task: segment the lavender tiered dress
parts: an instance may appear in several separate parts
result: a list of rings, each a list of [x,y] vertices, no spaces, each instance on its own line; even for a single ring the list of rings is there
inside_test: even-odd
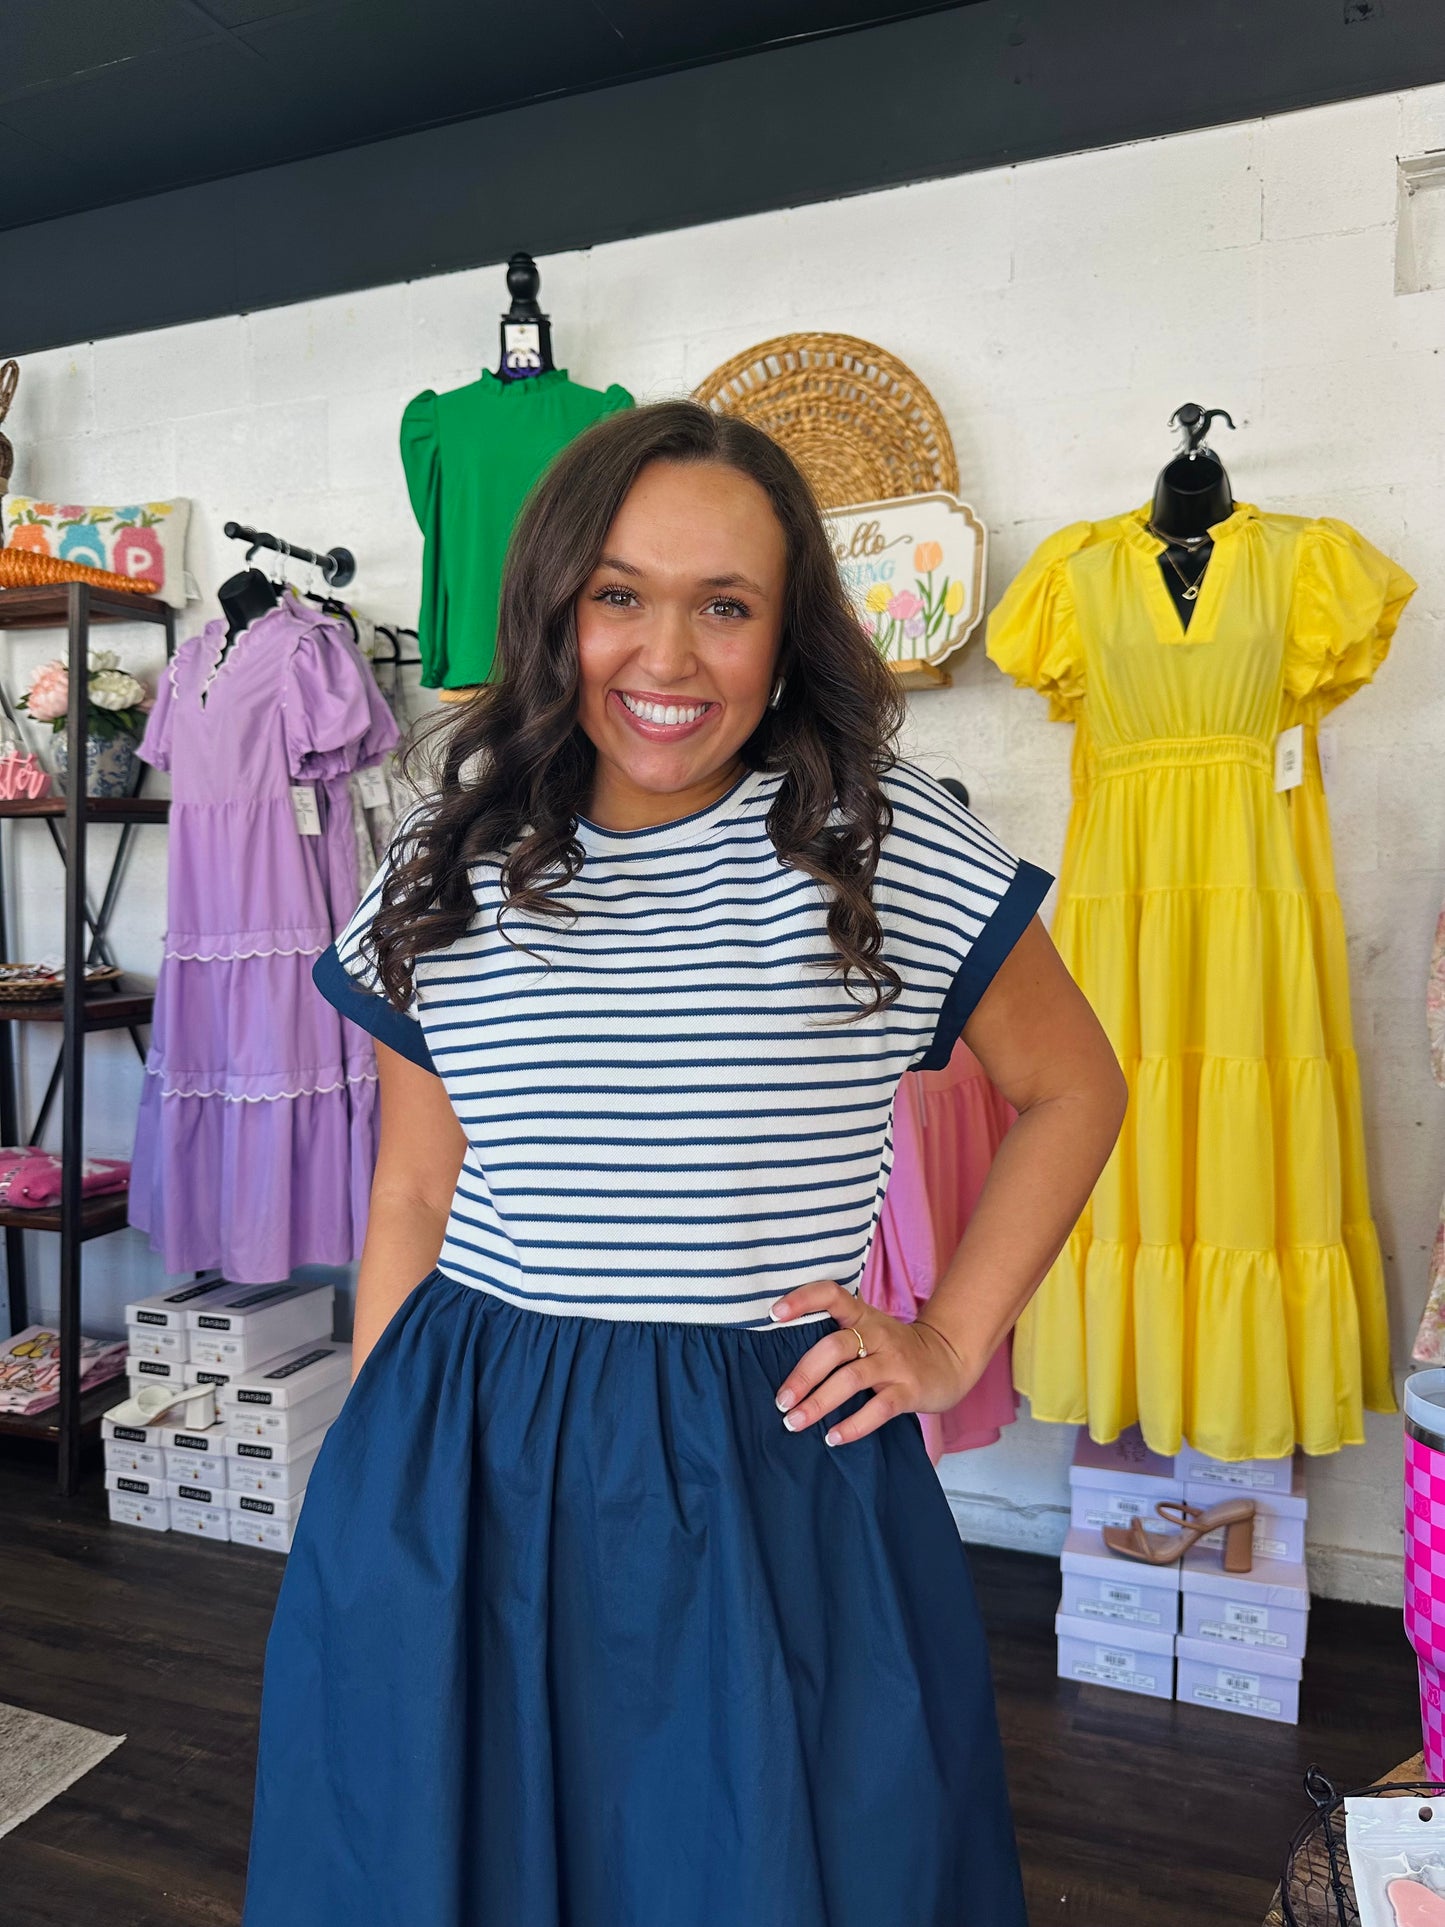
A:
[[[305,1263],[348,1264],[362,1249],[376,1144],[376,1066],[371,1039],[320,997],[310,968],[357,906],[360,887],[349,772],[381,759],[398,741],[399,729],[346,625],[290,594],[239,635],[216,666],[226,627],[218,617],[178,649],[162,680],[138,754],[172,779],[167,927],[133,1152],[129,1223],[145,1231],[171,1274],[216,1267],[236,1282],[273,1282]],[[301,835],[289,791],[293,782],[314,785],[322,834]]]

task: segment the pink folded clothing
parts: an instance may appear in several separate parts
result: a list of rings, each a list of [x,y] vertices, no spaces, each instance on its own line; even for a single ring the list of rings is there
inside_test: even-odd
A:
[[[34,1147],[0,1147],[0,1203],[15,1208],[40,1208],[57,1204],[61,1197],[62,1161],[59,1155]],[[130,1160],[90,1156],[82,1162],[81,1189],[83,1195],[124,1189],[129,1180]]]

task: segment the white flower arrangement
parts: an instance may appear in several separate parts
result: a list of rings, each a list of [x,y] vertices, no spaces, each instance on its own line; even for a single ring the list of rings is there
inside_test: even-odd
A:
[[[137,678],[120,669],[117,653],[107,649],[92,649],[87,655],[87,732],[102,737],[123,734],[139,737],[143,732],[145,714],[153,707],[154,699]],[[17,709],[26,711],[35,722],[50,721],[53,733],[65,729],[69,697],[68,668],[64,660],[57,659],[40,665],[33,675],[27,693],[17,700]]]

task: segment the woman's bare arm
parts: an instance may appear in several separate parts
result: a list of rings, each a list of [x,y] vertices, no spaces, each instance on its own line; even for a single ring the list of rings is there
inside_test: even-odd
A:
[[[997,1087],[1019,1113],[1000,1147],[959,1248],[917,1318],[907,1322],[868,1304],[834,1280],[816,1281],[785,1294],[771,1306],[775,1319],[826,1310],[839,1325],[805,1352],[776,1391],[789,1430],[801,1430],[832,1413],[859,1389],[873,1394],[856,1412],[826,1429],[826,1443],[844,1446],[876,1430],[898,1411],[947,1412],[971,1389],[1046,1273],[1081,1212],[1116,1140],[1128,1100],[1125,1079],[1106,1036],[1038,919],[1034,917],[990,981],[962,1033]],[[867,1350],[856,1351],[856,1327],[862,1327]]]
[[[368,1227],[358,1273],[353,1324],[352,1383],[370,1350],[413,1287],[436,1266],[465,1148],[465,1137],[441,1078],[376,1040],[380,1107],[380,1142],[370,1198]]]
[[[946,1338],[974,1381],[1014,1324],[1068,1238],[1115,1143],[1127,1107],[1127,1084],[1106,1034],[1036,917],[997,972],[964,1028],[963,1037],[1018,1117],[1000,1147],[966,1232],[919,1318]]]

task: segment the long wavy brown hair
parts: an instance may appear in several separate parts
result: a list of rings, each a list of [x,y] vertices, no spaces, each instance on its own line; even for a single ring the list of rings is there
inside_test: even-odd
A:
[[[814,877],[828,893],[827,931],[846,987],[855,972],[872,990],[855,1017],[895,1002],[902,982],[886,958],[870,887],[893,814],[879,777],[898,761],[895,741],[905,713],[897,685],[851,609],[813,491],[786,452],[759,428],[684,399],[643,406],[603,419],[568,446],[532,490],[516,524],[503,573],[494,677],[457,714],[442,710],[413,729],[401,753],[403,774],[425,794],[389,871],[367,943],[387,998],[402,1009],[412,1002],[415,960],[459,941],[477,914],[469,867],[484,859],[500,863],[499,933],[505,911],[570,917],[557,895],[584,864],[576,819],[588,811],[596,751],[578,722],[579,666],[574,607],[602,552],[608,530],[639,472],[651,461],[725,463],[753,479],[764,490],[786,537],[786,588],[778,667],[783,693],[739,751],[748,768],[785,772],[768,812],[767,829],[781,861]]]

